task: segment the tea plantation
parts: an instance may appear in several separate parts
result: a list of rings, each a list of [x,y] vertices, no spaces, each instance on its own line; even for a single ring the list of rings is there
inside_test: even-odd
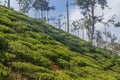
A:
[[[2,6],[0,6],[0,80],[120,80],[120,58],[116,55],[110,53],[102,49],[92,46],[87,42],[81,39],[80,39],[73,35],[67,33],[61,30],[59,30],[52,26],[42,21],[28,17],[28,16],[24,15],[12,10]]]

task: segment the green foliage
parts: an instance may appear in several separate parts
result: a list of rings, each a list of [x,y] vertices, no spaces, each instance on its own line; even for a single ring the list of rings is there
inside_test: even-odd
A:
[[[46,73],[36,73],[35,76],[35,80],[55,80],[55,79],[54,75],[53,75]]]
[[[43,67],[36,66],[30,63],[20,62],[13,62],[10,64],[13,69],[14,67],[14,70],[18,70],[22,72],[31,72],[29,73],[37,72],[41,72],[46,73],[44,72],[48,73],[52,72],[51,71]]]
[[[92,1],[84,0],[76,0],[78,5],[79,5],[81,9],[86,9],[87,10],[88,9],[89,10],[91,6],[92,5],[94,5],[90,2]],[[107,5],[107,1],[105,0],[94,0],[94,4],[99,4],[103,10]]]
[[[4,66],[0,63],[0,80],[6,80],[8,77],[9,73],[6,67]]]
[[[5,16],[0,16],[0,24],[3,24],[7,26],[13,26],[12,21],[8,18]]]
[[[73,35],[71,35],[55,28],[50,25],[49,25],[42,21],[40,21],[36,19],[30,18],[26,16],[16,12],[4,7],[0,6],[0,80],[15,80],[13,79],[22,80],[26,80],[24,79],[31,80],[120,80],[120,57],[119,57],[104,50],[96,47],[89,44],[85,41],[80,39]]]
[[[3,25],[0,25],[0,32],[7,33],[15,33],[15,31],[8,27]]]
[[[65,69],[69,69],[70,67],[70,66],[69,62],[63,59],[58,59],[57,62],[58,65]]]
[[[0,50],[7,50],[8,46],[8,43],[4,36],[0,35]]]

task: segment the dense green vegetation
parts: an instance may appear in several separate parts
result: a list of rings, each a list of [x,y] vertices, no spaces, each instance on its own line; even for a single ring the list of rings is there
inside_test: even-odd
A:
[[[120,57],[105,51],[102,49],[93,46],[89,46],[91,45],[85,41],[78,38],[63,31],[61,31],[42,21],[35,19],[26,16],[2,6],[0,6],[0,80],[120,80]]]

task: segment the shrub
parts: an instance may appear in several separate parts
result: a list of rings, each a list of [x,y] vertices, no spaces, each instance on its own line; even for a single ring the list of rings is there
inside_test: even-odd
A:
[[[13,62],[9,65],[11,66],[13,70],[17,70],[21,72],[27,72],[31,73],[38,72],[49,73],[53,73],[51,71],[43,67],[37,66],[33,64],[24,62]]]
[[[66,69],[70,69],[70,63],[67,61],[63,59],[59,59],[58,57],[57,62],[57,64],[63,68]]]
[[[13,27],[13,25],[12,21],[8,18],[4,16],[0,16],[0,23],[7,26]]]
[[[8,41],[3,37],[5,36],[1,36],[0,34],[0,50],[7,50],[8,48]]]
[[[0,25],[0,31],[4,33],[15,33],[15,31],[8,27],[3,25]]]
[[[6,80],[8,77],[9,73],[6,67],[4,66],[0,63],[0,80]]]
[[[36,80],[55,80],[55,76],[51,74],[45,73],[35,73],[35,77],[34,75],[35,79]]]

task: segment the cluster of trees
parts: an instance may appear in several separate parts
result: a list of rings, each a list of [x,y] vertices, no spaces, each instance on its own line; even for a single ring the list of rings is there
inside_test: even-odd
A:
[[[106,50],[108,47],[109,46],[114,46],[113,43],[116,44],[115,41],[116,39],[117,41],[117,39],[114,34],[111,34],[111,33],[107,31],[107,27],[109,27],[112,23],[114,26],[115,21],[114,22],[115,16],[111,16],[113,17],[107,21],[104,20],[104,15],[105,14],[101,13],[103,15],[100,15],[96,16],[95,11],[95,9],[99,6],[101,6],[101,10],[104,10],[105,8],[109,8],[107,2],[108,4],[107,0],[75,0],[75,5],[79,6],[80,10],[81,8],[81,14],[83,15],[83,19],[82,17],[81,19],[77,21],[73,21],[72,26],[75,28],[72,30],[77,31],[78,31],[78,35],[79,37],[79,33],[81,29],[81,33],[83,40],[85,36],[85,32],[87,32],[87,34],[89,41],[91,45],[93,44],[103,48],[104,46]],[[49,17],[49,11],[51,10],[55,10],[55,6],[49,6],[50,1],[48,0],[15,0],[18,2],[20,11],[22,13],[28,13],[30,9],[34,9],[35,14],[36,18],[38,18],[42,20],[47,21],[49,22],[50,18]],[[67,29],[64,30],[68,32],[68,33],[70,32],[69,25],[69,0],[66,0],[66,10],[67,14],[65,19],[67,19],[62,25],[61,20],[61,18],[55,19],[53,20],[57,20],[57,23],[60,30],[62,26],[65,25],[65,29],[67,26]],[[104,28],[104,32],[98,31],[100,30],[95,30],[97,22],[98,23],[99,23],[103,24],[105,29]],[[8,7],[10,7],[10,0],[6,1],[8,2]],[[117,24],[115,24],[116,27],[120,26],[119,25],[119,23]],[[108,40],[109,37],[112,40]]]
[[[47,24],[44,24],[42,21],[35,19],[30,18],[24,15],[22,15],[11,10],[1,6],[0,9],[0,25],[1,23],[0,30],[0,80],[89,80],[87,79],[93,80],[97,80],[101,79],[106,80],[119,80],[120,78],[120,66],[119,62],[120,58],[114,55],[110,54],[99,48],[91,46],[85,41],[81,40],[75,36],[67,34],[63,31],[54,28]],[[33,23],[28,23],[28,22],[32,22]]]
[[[19,11],[22,13],[28,13],[28,12],[31,7],[33,0],[16,0],[18,3],[19,7]]]
[[[49,11],[51,10],[55,10],[55,6],[49,6],[49,1],[45,0],[35,0],[33,3],[32,7],[34,8],[37,13],[41,13],[41,17],[39,14],[39,18],[44,19],[49,17]]]
[[[19,6],[19,12],[26,14],[24,13],[29,13],[30,8],[31,9],[34,9],[36,14],[35,15],[36,17],[42,20],[48,20],[49,15],[49,11],[51,10],[55,10],[55,6],[49,6],[49,0],[16,0]],[[10,0],[6,0],[8,1],[5,0],[5,4],[7,4],[7,5],[10,9]]]
[[[47,21],[49,23],[50,20],[52,20],[55,22],[56,19],[57,21],[57,27],[58,25],[60,30],[61,29],[60,26],[61,28],[60,19],[59,15],[57,19],[56,17],[53,19],[54,15],[53,17],[49,17],[49,13],[51,10],[55,10],[55,6],[49,6],[50,0],[16,0],[19,6],[19,12],[26,14],[24,13],[29,13],[30,8],[31,9],[34,10],[35,14],[35,17],[42,20]],[[70,25],[69,22],[69,0],[66,0],[66,9],[67,15],[66,20],[67,18],[66,22],[63,23],[67,26],[66,30],[69,34],[70,31],[69,26]],[[10,9],[10,0],[3,0],[5,1],[5,5],[9,7]]]
[[[95,8],[100,5],[103,10],[106,6],[107,8],[107,0],[77,0],[77,5],[80,7],[82,15],[85,17],[82,19],[85,23],[84,24],[88,29],[89,33],[88,31],[89,35],[89,36],[91,44],[92,44],[94,38],[95,28],[95,24],[99,22],[102,22],[103,18],[103,16],[96,16],[95,13]]]
[[[96,6],[101,6],[101,10],[105,10],[103,9],[108,8],[110,7],[107,4],[107,0],[76,0],[76,4],[78,5],[81,10],[81,13],[83,16],[84,17],[79,20],[73,22],[72,24],[73,28],[74,26],[73,31],[77,31],[78,33],[79,38],[80,37],[79,35],[80,33],[78,32],[81,32],[82,37],[81,35],[81,37],[84,39],[85,32],[87,32],[88,39],[91,45],[92,44],[93,44],[99,47],[104,48],[107,50],[111,50],[112,53],[118,53],[118,48],[119,42],[117,41],[117,37],[114,35],[116,34],[114,34],[109,31],[107,31],[107,27],[110,27],[111,25],[114,26],[119,27],[119,23],[115,24],[115,17],[117,16],[113,15],[109,20],[105,21],[104,18],[104,13],[100,13],[103,15],[96,16],[95,12],[96,14],[95,9],[98,7]],[[95,25],[99,23],[102,24],[104,27],[104,31],[101,32],[100,30],[96,30],[94,29],[98,26]]]

